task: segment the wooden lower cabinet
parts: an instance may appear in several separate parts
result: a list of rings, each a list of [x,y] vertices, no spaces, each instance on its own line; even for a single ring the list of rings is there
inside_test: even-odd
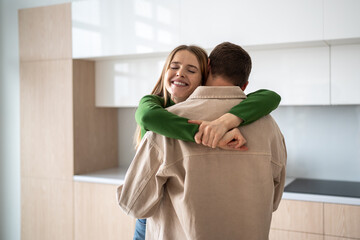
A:
[[[314,234],[298,232],[271,229],[270,231],[269,240],[324,240],[323,235]]]
[[[334,204],[319,202],[312,202],[283,199],[281,202],[277,211],[273,213],[271,228],[269,239],[272,240],[308,240],[315,240],[319,239],[328,240],[345,240],[356,239],[360,240],[360,206],[340,204]]]
[[[280,204],[278,209],[273,214],[271,227],[272,229],[292,231],[297,232],[301,232],[317,234],[323,235],[323,226],[324,222],[323,215],[323,203],[317,202],[298,201],[292,200],[282,200]]]
[[[28,177],[21,177],[21,240],[54,240],[73,239],[73,180],[64,180],[40,178]]]
[[[324,206],[324,216],[325,220],[324,229],[326,235],[351,238],[360,239],[360,206],[350,205],[337,204],[333,204],[325,203]]]
[[[116,198],[116,193],[117,185],[103,184],[94,183],[74,182],[75,195],[75,240],[132,240],[135,228],[135,219],[125,214],[118,205]]]
[[[339,237],[329,236],[325,235],[324,238],[324,240],[357,240],[353,238],[347,238]]]

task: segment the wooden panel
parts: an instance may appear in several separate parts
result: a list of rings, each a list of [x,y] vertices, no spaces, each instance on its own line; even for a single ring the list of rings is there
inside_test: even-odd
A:
[[[347,205],[333,204],[329,204],[325,203],[324,208],[324,224],[325,234],[328,235],[345,237],[354,238],[360,238],[360,230],[359,226],[360,220],[360,206]]]
[[[74,168],[75,174],[80,174],[89,172],[118,166],[118,132],[117,109],[113,108],[95,108],[95,66],[93,61],[74,60],[73,63],[73,88],[74,110]]]
[[[302,232],[311,233],[323,234],[323,203],[313,202],[298,201],[288,200],[282,200],[277,211],[274,212],[272,221],[271,228],[276,229],[289,230]]]
[[[21,164],[22,176],[42,177],[68,179],[72,179],[73,173],[73,157],[72,90],[72,64],[71,60],[59,60],[57,61],[25,62],[20,63],[20,84],[21,98],[20,102],[21,120]]]
[[[270,231],[269,240],[324,240],[323,235],[311,234],[307,233],[295,232],[290,231],[278,230],[271,229]]]
[[[33,178],[22,177],[21,206],[21,236],[22,240],[47,240],[51,239],[54,240],[73,239],[73,182],[68,180],[53,180]]]
[[[71,44],[72,40],[71,33],[71,3],[64,4],[20,10],[19,11],[19,42],[20,60],[23,61],[41,60],[52,59],[69,59],[72,57],[71,50]]]
[[[118,186],[114,185],[75,182],[75,240],[96,240],[100,239],[105,240],[118,240],[120,239],[125,240],[133,238],[135,226],[135,219],[126,215],[120,208],[116,199],[116,190]]]
[[[357,240],[353,238],[345,238],[339,237],[329,236],[325,235],[324,238],[324,240]]]

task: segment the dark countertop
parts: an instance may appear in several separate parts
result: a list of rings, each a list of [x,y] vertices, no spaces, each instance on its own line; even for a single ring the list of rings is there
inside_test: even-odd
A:
[[[360,205],[360,182],[341,181],[329,180],[308,179],[302,178],[287,178],[283,195],[282,199],[292,200],[309,201],[340,204]]]
[[[340,181],[329,180],[307,179],[301,178],[297,178],[286,186],[284,190],[286,192],[302,193],[315,194],[333,196],[360,198],[360,182]]]

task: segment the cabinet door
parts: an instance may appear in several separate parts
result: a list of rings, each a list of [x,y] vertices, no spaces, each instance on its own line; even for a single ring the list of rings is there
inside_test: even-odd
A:
[[[51,179],[32,177],[21,177],[21,240],[65,240],[72,240],[74,231],[73,220],[74,213],[73,196],[73,180],[67,180]]]
[[[72,26],[73,58],[83,58],[109,56],[128,54],[168,51],[172,50],[179,43],[179,0],[175,1],[160,0],[150,1],[141,0],[131,1],[125,1],[111,0],[105,1],[98,0],[94,1],[76,1],[72,3]]]
[[[325,235],[324,238],[324,240],[355,240],[352,238],[345,238],[339,237],[329,236]]]
[[[118,205],[116,198],[116,192],[117,186],[113,185],[92,183],[74,182],[75,194],[75,240],[96,240],[100,239],[105,240],[116,240],[120,239],[129,240],[133,238],[135,227],[135,219],[126,215]]]
[[[269,240],[323,240],[323,236],[321,235],[307,233],[297,232],[288,231],[278,230],[271,229],[270,231]]]
[[[20,63],[21,89],[21,168],[22,176],[43,178],[72,179],[73,173],[73,133],[72,92],[72,60],[53,60],[51,61],[29,61]]]
[[[330,204],[324,203],[324,227],[325,235],[329,235],[343,237],[347,237],[351,238],[360,239],[360,231],[359,227],[360,219],[360,206],[346,205],[334,204]]]
[[[356,0],[324,0],[324,40],[330,40],[354,38],[360,38],[360,1]]]
[[[134,107],[138,105],[140,99],[145,95],[150,94],[161,73],[165,61],[166,55],[158,57],[134,58],[113,60],[101,61],[97,61],[95,65],[96,98],[96,106],[101,107]]]
[[[294,42],[322,40],[323,29],[322,10],[322,0],[298,0],[294,1],[278,0],[273,1],[259,0],[227,0],[219,1],[215,0],[199,1],[183,0],[181,3],[181,42],[190,44],[194,43],[206,48],[211,48],[220,43],[226,41],[233,42],[242,45],[251,45]]]
[[[252,73],[250,75],[248,88],[244,91],[247,93],[260,89],[270,89],[277,92],[282,98],[281,105],[326,105],[330,104],[329,56],[329,47],[315,47],[313,48],[294,48],[282,49],[249,51],[250,56],[252,57],[253,65]]]
[[[273,213],[273,217],[271,225],[271,229],[282,230],[288,230],[292,231],[319,234],[323,234],[323,203],[315,202],[311,202],[288,200],[282,200],[279,206],[278,210]]]
[[[358,44],[356,45],[347,45],[331,46],[331,104],[360,104],[360,45]]]

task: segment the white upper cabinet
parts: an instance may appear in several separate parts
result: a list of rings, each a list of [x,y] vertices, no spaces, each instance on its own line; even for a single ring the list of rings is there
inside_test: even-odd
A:
[[[72,3],[72,22],[73,58],[86,58],[110,56],[157,52],[167,52],[172,50],[179,42],[179,26],[180,20],[179,16],[180,0],[156,0],[152,1],[142,0],[127,1],[111,0],[102,1],[100,0],[92,1],[76,1]]]
[[[141,97],[151,93],[152,90],[160,76],[164,64],[166,59],[166,55],[155,57],[146,56],[135,58],[127,58],[111,60],[102,60],[96,61],[95,66],[96,99],[96,107],[133,107],[137,106]]]
[[[197,44],[206,48],[211,48],[222,42],[227,41],[233,42],[243,46],[250,45],[256,45],[316,41],[321,41],[323,38],[323,0],[277,0],[273,1],[261,0],[203,0],[199,1],[185,0],[181,0],[181,31],[180,42],[190,44]]]
[[[308,48],[294,48],[254,51],[248,51],[252,58],[253,66],[252,71],[250,75],[248,88],[244,91],[248,93],[261,89],[269,89],[278,93],[282,98],[281,105],[330,105],[329,51],[328,47],[310,47]]]
[[[331,104],[360,104],[360,44],[353,45],[331,46]]]
[[[360,38],[360,0],[324,0],[324,39],[327,40],[347,39],[356,38]]]

